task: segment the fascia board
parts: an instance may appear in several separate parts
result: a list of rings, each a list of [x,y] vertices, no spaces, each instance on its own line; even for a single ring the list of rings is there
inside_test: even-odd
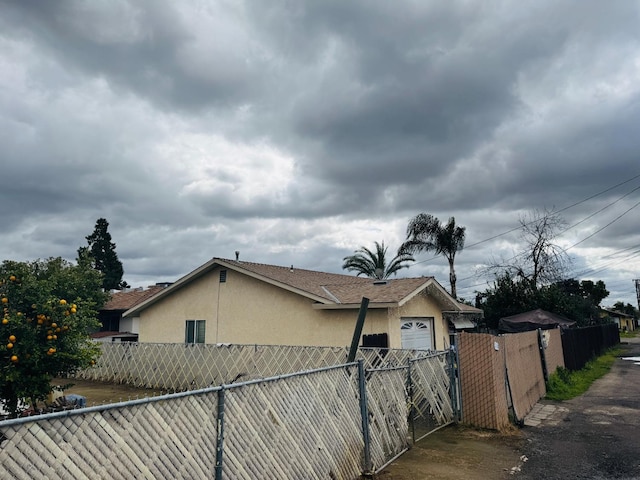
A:
[[[359,309],[361,305],[360,303],[353,303],[351,304],[313,304],[311,308],[318,310],[328,310],[351,309]],[[400,305],[396,302],[391,302],[387,303],[369,303],[368,309],[375,309],[396,308]]]

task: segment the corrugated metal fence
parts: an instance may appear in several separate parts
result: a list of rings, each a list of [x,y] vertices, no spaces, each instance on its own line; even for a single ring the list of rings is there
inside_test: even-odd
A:
[[[364,358],[356,363],[327,367],[263,379],[193,390],[145,399],[0,422],[0,478],[112,479],[151,478],[197,479],[202,478],[231,479],[280,478],[354,479],[365,473],[378,471],[408,448],[414,438],[409,432],[425,432],[453,422],[459,413],[452,399],[457,397],[450,351],[406,360],[405,366],[389,364],[389,352],[369,353],[369,363],[379,367],[366,369]]]

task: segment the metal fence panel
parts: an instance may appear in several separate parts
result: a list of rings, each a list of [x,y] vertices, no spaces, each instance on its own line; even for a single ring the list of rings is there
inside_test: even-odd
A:
[[[194,394],[180,397],[163,397],[123,403],[115,406],[76,410],[0,423],[0,478],[30,479],[34,478],[79,479],[143,479],[166,478],[180,479],[211,478],[214,473],[216,425],[217,392]]]
[[[289,478],[322,479],[333,478],[356,479],[361,473],[364,444],[361,429],[357,380],[357,367],[353,366],[288,377],[283,380],[272,380],[244,386],[234,386],[226,391],[224,457],[223,478],[252,480],[258,478]]]
[[[371,444],[371,460],[374,471],[378,471],[391,459],[397,456],[409,448],[409,425],[407,385],[407,366],[394,369],[367,371],[367,404],[368,408]]]
[[[450,363],[451,357],[449,352],[442,352],[419,359],[411,360],[411,382],[412,404],[411,416],[414,428],[414,436],[417,440],[434,430],[455,421],[455,409],[453,403],[453,399],[450,369]]]
[[[133,386],[178,391],[235,383],[346,363],[348,352],[346,347],[273,346],[261,345],[157,344],[121,342],[101,344],[102,355],[94,367],[77,373],[78,378],[128,384]],[[421,351],[369,348],[360,348],[356,357],[363,360],[366,369],[407,365],[408,358],[418,358],[429,354]]]
[[[356,479],[364,471],[378,471],[409,446],[409,423],[427,419],[432,430],[453,418],[449,389],[447,354],[429,356],[408,362],[417,352],[369,349],[359,352],[363,364],[387,367],[370,370],[360,379],[356,364],[339,365],[310,370],[308,364],[329,363],[346,357],[346,349],[292,347],[226,346],[211,348],[193,348],[177,344],[167,345],[126,344],[106,347],[100,364],[92,373],[102,380],[125,381],[139,385],[189,390],[184,392],[102,406],[0,422],[0,478],[124,479],[135,478],[167,478],[184,479],[217,478],[239,479],[268,478],[325,478]],[[302,367],[306,365],[307,371],[230,384],[229,375],[245,372],[247,376]],[[224,386],[190,391],[195,385],[214,383],[223,378]],[[408,388],[413,392],[413,414],[409,415]],[[412,385],[407,385],[409,367],[412,372]]]

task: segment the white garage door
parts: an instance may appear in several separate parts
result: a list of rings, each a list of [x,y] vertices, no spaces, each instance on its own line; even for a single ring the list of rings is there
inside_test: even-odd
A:
[[[433,318],[428,318],[405,318],[401,319],[401,344],[403,349],[428,350],[433,350]]]

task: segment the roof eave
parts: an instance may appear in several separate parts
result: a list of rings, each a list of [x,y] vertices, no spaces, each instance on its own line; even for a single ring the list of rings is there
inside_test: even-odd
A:
[[[274,280],[259,274],[243,268],[233,263],[228,262],[223,259],[214,257],[206,263],[184,276],[168,287],[162,290],[148,299],[123,313],[123,317],[130,317],[135,316],[148,307],[192,281],[215,269],[218,266],[230,269],[251,277],[278,287],[321,303],[327,303],[332,304],[331,300]]]
[[[157,293],[139,304],[123,313],[123,317],[131,317],[137,315],[142,311],[183,286],[189,282],[201,276],[214,269],[217,262],[215,257],[204,264],[184,276],[165,289],[161,290]]]
[[[429,285],[433,283],[433,277],[426,277],[424,283],[423,283],[413,291],[400,300],[398,302],[398,306],[402,306],[419,294],[426,289]]]
[[[312,305],[312,308],[318,310],[329,310],[352,309],[360,309],[361,303],[330,304],[319,304],[317,303]],[[400,306],[398,302],[377,302],[368,304],[368,309],[375,309],[396,308]]]

